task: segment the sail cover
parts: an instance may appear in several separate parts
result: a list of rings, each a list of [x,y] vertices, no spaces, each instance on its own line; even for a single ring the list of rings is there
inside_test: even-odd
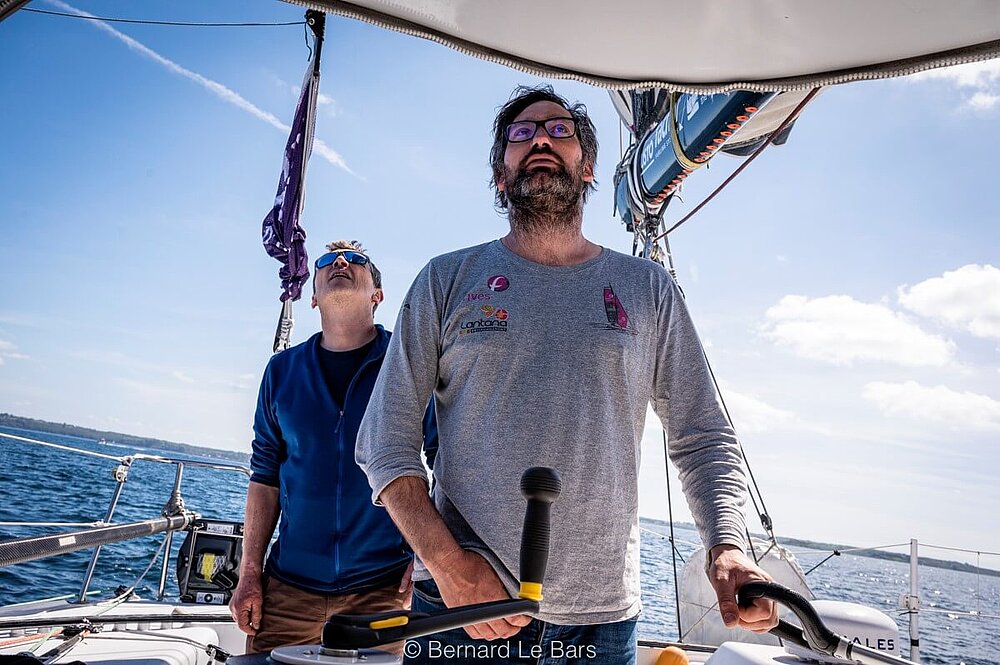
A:
[[[769,0],[761,3],[742,0],[545,0],[507,0],[498,3],[479,0],[369,0],[285,0],[436,41],[463,52],[544,77],[573,79],[611,89],[658,87],[680,92],[716,93],[734,90],[791,91],[856,80],[906,75],[927,69],[1000,56],[1000,3],[995,0],[836,0]]]

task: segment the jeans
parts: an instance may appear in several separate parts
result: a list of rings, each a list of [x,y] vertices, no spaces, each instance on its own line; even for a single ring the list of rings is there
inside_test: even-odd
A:
[[[405,665],[497,665],[511,663],[539,665],[567,665],[571,663],[587,663],[597,665],[634,665],[636,659],[637,617],[614,623],[587,625],[559,625],[533,620],[510,639],[489,641],[472,639],[462,628],[408,640],[404,648]],[[432,580],[415,582],[412,603],[412,611],[434,612],[445,608],[436,585]]]

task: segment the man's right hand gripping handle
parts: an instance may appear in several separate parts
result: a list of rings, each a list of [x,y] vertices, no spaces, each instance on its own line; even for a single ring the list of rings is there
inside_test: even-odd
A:
[[[528,500],[522,537],[521,558],[521,590],[519,599],[507,599],[450,608],[431,614],[400,611],[368,616],[335,615],[328,620],[323,632],[323,647],[338,649],[356,649],[376,646],[488,621],[508,616],[538,611],[549,548],[550,522],[550,506],[560,492],[561,485],[555,470],[543,467],[532,467],[522,476],[521,489]]]

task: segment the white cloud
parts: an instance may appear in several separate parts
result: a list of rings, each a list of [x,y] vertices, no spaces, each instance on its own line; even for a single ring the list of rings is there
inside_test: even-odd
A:
[[[795,412],[775,406],[755,396],[741,393],[722,384],[722,393],[732,417],[736,433],[741,435],[783,431],[787,433],[791,431],[817,433],[825,435],[832,435],[831,428],[802,418]]]
[[[149,378],[151,382],[144,385],[152,385],[166,377],[172,380],[167,384],[163,384],[163,390],[173,390],[177,388],[176,383],[198,386],[200,390],[208,392],[247,392],[256,390],[253,380],[256,375],[250,374],[242,374],[233,376],[219,373],[213,373],[204,368],[194,369],[164,365],[132,357],[116,351],[86,350],[71,353],[72,357],[91,362],[118,367],[137,372]]]
[[[1000,105],[1000,60],[988,60],[926,71],[906,78],[909,81],[943,80],[972,93],[965,101],[968,106],[978,110],[988,110]]]
[[[4,365],[7,360],[25,360],[29,358],[28,356],[17,351],[17,348],[15,344],[6,340],[0,339],[0,366]]]
[[[912,287],[902,286],[899,290],[899,303],[915,313],[965,330],[978,337],[1000,339],[1000,269],[990,265],[971,264],[919,283]]]
[[[327,109],[327,115],[330,117],[336,117],[339,113],[339,106],[333,98],[323,93],[318,93],[317,100],[317,106],[324,107]]]
[[[724,393],[725,400],[730,409],[736,431],[742,433],[758,433],[788,428],[796,423],[798,419],[793,412],[775,407],[757,398],[727,389]]]
[[[721,388],[724,399],[733,419],[736,432],[740,435],[779,431],[805,431],[829,434],[829,428],[807,422],[791,411],[776,407],[754,396],[747,395],[736,391],[723,384]],[[660,422],[651,407],[648,407],[644,427],[643,438],[647,445],[662,445],[662,430]]]
[[[942,385],[931,387],[921,385],[914,381],[900,383],[874,382],[866,384],[862,396],[875,404],[884,415],[902,417],[950,424],[952,429],[964,429],[980,431],[1000,431],[1000,401],[987,396],[970,392],[959,392]]]
[[[187,69],[154,51],[148,47],[100,20],[92,20],[88,22],[126,44],[129,48],[149,58],[173,72],[194,81],[223,100],[251,114],[287,134],[291,131],[291,127],[283,123],[274,115],[261,109],[234,91],[221,84],[202,75]],[[354,175],[354,173],[339,154],[319,139],[314,139],[313,151],[331,163]],[[78,9],[60,0],[47,0],[53,5],[65,11],[94,19],[93,15]]]
[[[857,361],[878,361],[907,366],[943,366],[949,363],[954,353],[954,344],[947,339],[926,333],[902,315],[894,312],[884,305],[863,303],[843,294],[810,299],[804,296],[787,295],[765,313],[766,322],[762,327],[763,335],[780,346],[788,348],[797,355],[838,365],[849,365]]]
[[[968,105],[978,110],[988,110],[1000,104],[1000,94],[994,94],[980,91],[975,93],[968,100]]]

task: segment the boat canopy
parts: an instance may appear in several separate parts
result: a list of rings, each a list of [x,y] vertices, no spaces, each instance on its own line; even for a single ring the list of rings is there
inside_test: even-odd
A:
[[[479,0],[367,0],[285,0],[292,3],[433,40],[470,55],[547,78],[573,79],[608,89],[663,88],[671,91],[710,94],[733,90],[792,91],[857,80],[885,78],[1000,56],[1000,4],[994,0],[837,0],[770,0],[761,3],[742,0],[620,0],[612,3],[605,0],[507,0],[498,3]]]

